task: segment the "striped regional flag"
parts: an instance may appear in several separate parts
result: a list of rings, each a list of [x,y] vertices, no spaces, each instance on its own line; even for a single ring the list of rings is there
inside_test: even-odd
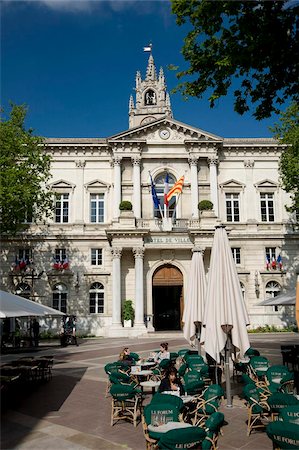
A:
[[[166,175],[164,182],[164,205],[168,206],[168,201],[167,197],[169,192],[169,175],[167,172]]]
[[[184,181],[184,176],[183,176],[179,178],[179,179],[169,191],[166,197],[167,199],[168,204],[170,200],[174,195],[175,195],[183,193],[182,192]]]

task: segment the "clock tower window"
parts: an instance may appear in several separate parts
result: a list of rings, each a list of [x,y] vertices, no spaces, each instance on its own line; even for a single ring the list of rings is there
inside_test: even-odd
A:
[[[156,105],[157,101],[156,97],[156,93],[153,90],[149,89],[145,94],[145,105]]]

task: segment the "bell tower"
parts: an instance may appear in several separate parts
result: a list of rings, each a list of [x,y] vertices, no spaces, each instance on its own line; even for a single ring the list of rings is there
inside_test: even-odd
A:
[[[152,53],[150,53],[146,73],[146,77],[142,81],[141,74],[138,70],[136,76],[136,85],[135,89],[136,95],[135,106],[134,103],[133,95],[130,96],[129,105],[129,128],[132,128],[166,116],[172,118],[172,113],[169,94],[166,90],[166,86],[164,74],[162,67],[160,69],[158,77],[157,74],[155,65]]]

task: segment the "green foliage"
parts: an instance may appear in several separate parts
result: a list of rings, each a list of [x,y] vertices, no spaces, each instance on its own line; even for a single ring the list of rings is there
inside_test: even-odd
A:
[[[270,130],[274,133],[275,138],[278,139],[281,144],[287,144],[280,158],[280,168],[281,181],[284,189],[291,194],[292,201],[292,205],[286,209],[289,211],[299,211],[299,103],[293,103],[287,108],[285,112],[281,114],[280,123],[276,123],[274,127]]]
[[[279,332],[298,332],[298,329],[296,325],[290,325],[286,327],[282,328],[279,328],[274,325],[269,325],[267,324],[263,326],[258,326],[257,328],[251,329],[248,330],[249,333],[260,333]]]
[[[43,139],[34,135],[31,129],[26,130],[24,124],[27,111],[25,105],[12,105],[9,117],[6,121],[2,116],[0,123],[0,140],[1,144],[0,167],[0,196],[1,218],[0,231],[3,233],[15,234],[19,231],[25,230],[29,226],[27,222],[35,222],[51,214],[53,209],[53,197],[49,190],[45,187],[46,182],[50,177],[50,158],[44,151],[44,143]]]
[[[132,203],[129,201],[124,201],[126,200],[122,201],[121,202],[119,206],[120,211],[121,210],[130,211],[132,210]]]
[[[203,200],[198,203],[198,207],[199,211],[210,210],[214,209],[213,208],[213,203],[211,201],[207,200]]]
[[[125,300],[123,306],[122,314],[123,316],[123,320],[134,320],[134,311],[133,304],[132,300]]]
[[[298,13],[299,9],[298,2],[293,7],[288,0],[276,1],[255,0],[251,1],[172,0],[172,11],[176,16],[177,25],[187,24],[189,30],[185,38],[182,53],[189,66],[177,74],[178,79],[184,79],[174,91],[181,91],[183,95],[201,98],[208,90],[210,107],[214,107],[220,97],[226,96],[233,81],[236,88],[234,92],[234,108],[237,113],[242,114],[248,111],[250,103],[257,104],[253,115],[259,120],[270,116],[272,112],[278,112],[281,104],[290,99],[295,101],[299,100],[299,78]]]

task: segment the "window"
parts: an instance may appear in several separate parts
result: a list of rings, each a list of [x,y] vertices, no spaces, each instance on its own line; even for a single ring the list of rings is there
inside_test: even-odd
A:
[[[271,281],[266,284],[266,298],[273,298],[277,296],[281,291],[281,287],[280,284],[274,281]],[[274,312],[277,312],[278,310],[278,306],[274,305],[273,308]]]
[[[160,200],[160,204],[163,212],[164,204],[164,192],[165,180],[167,172],[164,172],[156,177],[154,181],[158,199]],[[169,212],[169,217],[175,217],[176,213],[175,208],[177,196],[175,196],[171,198],[171,199],[168,206]],[[168,174],[169,188],[170,190],[173,185],[174,185],[176,181],[174,177],[170,174]],[[161,213],[159,208],[154,208],[154,217],[161,218]]]
[[[55,211],[55,222],[58,223],[68,223],[69,219],[69,194],[59,194],[56,196]]]
[[[19,249],[18,250],[18,259],[21,261],[25,261],[27,265],[31,260],[32,262],[32,250],[28,248],[24,249],[25,248],[21,248]]]
[[[104,221],[104,194],[90,194],[90,219],[91,223],[103,223]]]
[[[53,308],[62,312],[65,313],[67,312],[67,289],[65,285],[63,284],[58,284],[54,286],[53,293]]]
[[[104,287],[101,283],[97,282],[92,284],[89,291],[90,305],[90,314],[100,313],[104,313]]]
[[[262,222],[274,222],[274,194],[272,193],[262,193],[260,194],[261,214],[261,218]]]
[[[66,254],[66,250],[65,248],[61,248],[59,249],[55,249],[55,259],[56,261],[60,261],[62,262],[66,260],[67,259]]]
[[[91,248],[91,265],[98,266],[102,265],[102,249],[97,248],[93,248],[92,250]]]
[[[235,264],[239,264],[241,263],[240,252],[240,248],[231,248],[234,261],[235,261]]]
[[[229,193],[225,195],[226,197],[226,211],[227,221],[230,222],[238,222],[240,221],[239,202],[239,194],[229,194]]]

